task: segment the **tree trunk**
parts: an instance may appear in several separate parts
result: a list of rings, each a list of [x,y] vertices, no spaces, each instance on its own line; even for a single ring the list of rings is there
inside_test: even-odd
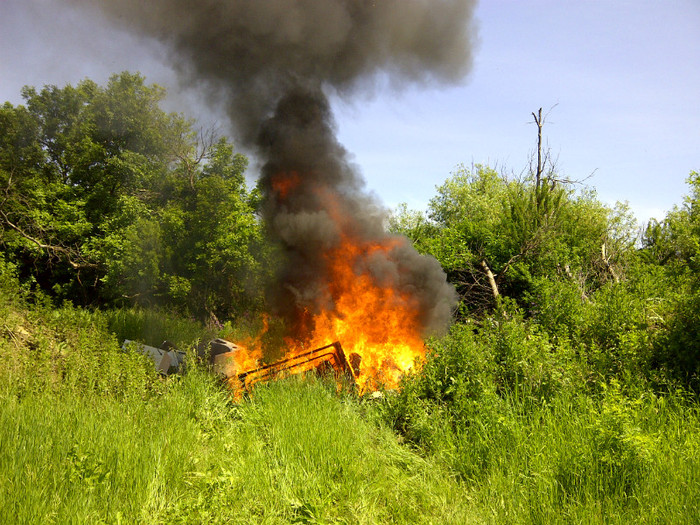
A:
[[[606,243],[602,243],[601,252],[603,262],[608,272],[613,279],[615,283],[619,283],[619,278],[612,265],[611,265],[607,256]]]
[[[482,260],[481,265],[485,272],[487,276],[491,289],[493,296],[495,301],[498,302],[500,296],[495,277],[493,273],[488,265],[485,260]]]
[[[538,129],[537,152],[537,163],[535,177],[537,195],[539,195],[539,191],[541,184],[541,179],[543,171],[542,152],[542,129],[543,125],[542,114],[542,108],[539,108],[538,114],[532,113],[533,116]],[[539,197],[538,199],[538,205],[539,203]]]

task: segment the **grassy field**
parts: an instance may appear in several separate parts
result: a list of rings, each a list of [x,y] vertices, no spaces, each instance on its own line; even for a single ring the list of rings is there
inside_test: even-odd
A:
[[[633,392],[612,381],[592,392],[570,385],[534,395],[531,387],[502,391],[487,381],[476,341],[446,338],[421,374],[409,379],[400,393],[389,393],[381,400],[367,400],[315,377],[293,378],[260,387],[238,404],[203,367],[190,366],[186,375],[159,378],[148,359],[119,349],[119,337],[139,338],[148,325],[147,343],[166,337],[191,346],[199,339],[215,335],[193,323],[160,313],[131,310],[103,313],[39,304],[27,305],[21,297],[5,296],[0,307],[0,523],[380,523],[700,523],[700,414],[696,400],[680,392],[657,394],[644,390]]]

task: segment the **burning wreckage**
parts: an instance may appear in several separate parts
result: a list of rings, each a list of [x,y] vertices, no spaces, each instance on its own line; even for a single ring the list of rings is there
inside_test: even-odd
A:
[[[245,350],[241,347],[225,339],[217,338],[198,348],[199,357],[208,360],[214,372],[222,376],[234,391],[249,390],[257,383],[311,371],[327,374],[331,373],[338,378],[343,378],[354,385],[360,373],[360,356],[353,353],[349,361],[340,343],[336,342],[325,346],[283,358],[272,363],[260,365],[254,368],[242,369],[238,353]],[[168,375],[179,372],[185,365],[185,353],[176,349],[172,344],[165,342],[159,348],[127,340],[122,347],[126,350],[132,348],[151,358],[160,374]]]
[[[265,366],[261,336],[219,353],[217,349],[211,352],[220,369],[233,385],[239,380],[246,387],[282,373],[289,374],[324,366],[349,376],[361,391],[397,387],[402,376],[425,357],[424,336],[438,333],[448,327],[456,301],[456,293],[436,259],[418,253],[406,237],[388,234],[384,227],[386,213],[373,197],[362,192],[362,184],[347,157],[347,152],[337,141],[329,102],[322,91],[295,90],[282,98],[269,118],[263,122],[258,143],[263,157],[269,159],[263,168],[260,182],[263,192],[262,217],[271,241],[279,247],[275,281],[268,291],[269,313],[281,320],[285,329],[283,360]],[[163,355],[150,351],[157,358],[175,360],[174,354]]]
[[[181,78],[203,88],[226,109],[233,134],[256,155],[260,168],[258,183],[262,197],[259,212],[270,240],[277,246],[273,284],[266,299],[270,314],[283,320],[286,329],[284,358],[264,367],[261,346],[254,341],[239,345],[212,343],[212,362],[229,380],[248,386],[284,373],[327,367],[350,376],[361,391],[373,390],[376,384],[395,389],[401,376],[425,356],[424,337],[446,330],[458,300],[437,260],[418,253],[406,238],[386,233],[387,210],[368,191],[351,155],[339,141],[329,96],[344,98],[370,93],[385,83],[396,88],[406,85],[451,84],[460,82],[471,69],[475,0],[383,0],[317,0],[250,2],[243,0],[204,0],[199,2],[70,0],[77,4],[98,10],[115,23],[136,34],[156,40],[167,48]],[[171,349],[144,349],[164,373],[181,365],[181,354]]]

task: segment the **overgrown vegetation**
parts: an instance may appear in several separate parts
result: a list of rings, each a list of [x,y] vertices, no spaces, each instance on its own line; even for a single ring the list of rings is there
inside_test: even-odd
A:
[[[460,487],[444,467],[399,444],[397,437],[357,397],[338,397],[335,386],[313,378],[292,380],[258,388],[249,400],[234,405],[229,392],[202,366],[189,366],[186,375],[165,379],[157,377],[152,363],[140,354],[121,350],[107,323],[115,316],[68,306],[56,309],[43,305],[26,305],[5,269],[0,307],[5,314],[0,341],[0,501],[1,523],[377,523],[464,523],[473,512]],[[162,314],[148,316],[164,330],[151,336],[159,339],[177,325],[182,338],[192,340],[212,334]],[[122,323],[121,327],[137,327],[139,323]],[[188,357],[190,364],[197,361],[193,352]],[[184,326],[193,328],[186,337]]]
[[[76,87],[25,89],[26,106],[3,105],[0,116],[0,523],[692,523],[700,521],[700,194],[700,174],[690,173],[688,197],[665,217],[640,230],[626,206],[607,207],[592,192],[540,164],[520,178],[507,177],[484,165],[458,171],[440,187],[425,213],[401,208],[390,219],[390,229],[409,236],[420,251],[436,256],[460,294],[460,306],[448,335],[428,341],[429,357],[396,391],[371,400],[312,377],[264,385],[238,404],[194,356],[197,342],[254,331],[264,299],[258,285],[271,267],[272,247],[266,246],[256,214],[257,192],[246,188],[243,177],[246,161],[225,139],[193,133],[193,124],[157,108],[163,92],[136,75],[120,74],[102,88],[87,80]],[[166,339],[189,351],[187,373],[163,379],[143,355],[120,348],[124,338],[159,346]]]
[[[163,88],[146,85],[142,76],[124,73],[113,76],[104,88],[86,79],[75,87],[24,88],[25,107],[6,104],[0,108],[0,242],[7,257],[16,263],[23,281],[32,283],[53,296],[85,305],[148,306],[172,306],[202,319],[226,317],[260,305],[260,287],[255,278],[266,273],[260,225],[255,213],[259,193],[247,190],[244,175],[248,159],[212,131],[197,131],[193,123],[176,114],[166,114],[157,106],[164,96]]]
[[[655,393],[640,377],[631,382],[606,378],[571,349],[555,345],[538,329],[519,319],[510,319],[489,325],[477,334],[470,327],[456,327],[449,336],[434,342],[431,356],[421,372],[405,380],[402,390],[381,406],[386,420],[413,445],[454,472],[475,497],[475,503],[493,522],[536,523],[672,523],[698,520],[700,508],[696,502],[700,489],[698,444],[700,440],[700,423],[697,400],[682,391]]]

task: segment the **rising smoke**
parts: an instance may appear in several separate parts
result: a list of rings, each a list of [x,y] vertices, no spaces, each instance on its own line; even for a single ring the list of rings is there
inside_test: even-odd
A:
[[[474,0],[126,0],[67,0],[74,4],[99,9],[112,21],[137,34],[157,39],[170,50],[171,60],[183,78],[209,88],[225,100],[239,140],[256,147],[264,165],[261,179],[266,198],[264,213],[270,232],[283,245],[287,260],[274,296],[277,310],[297,320],[299,312],[332,307],[333,293],[328,289],[322,252],[337,245],[341,237],[349,236],[364,244],[387,238],[382,226],[385,213],[381,205],[363,191],[363,182],[349,161],[346,150],[338,143],[327,95],[332,92],[346,97],[371,89],[377,80],[388,80],[394,88],[406,84],[452,83],[463,79],[471,65]],[[419,304],[425,333],[447,326],[456,296],[436,260],[418,255],[405,240],[393,239],[390,250],[373,254],[357,262],[358,270],[412,295]]]

